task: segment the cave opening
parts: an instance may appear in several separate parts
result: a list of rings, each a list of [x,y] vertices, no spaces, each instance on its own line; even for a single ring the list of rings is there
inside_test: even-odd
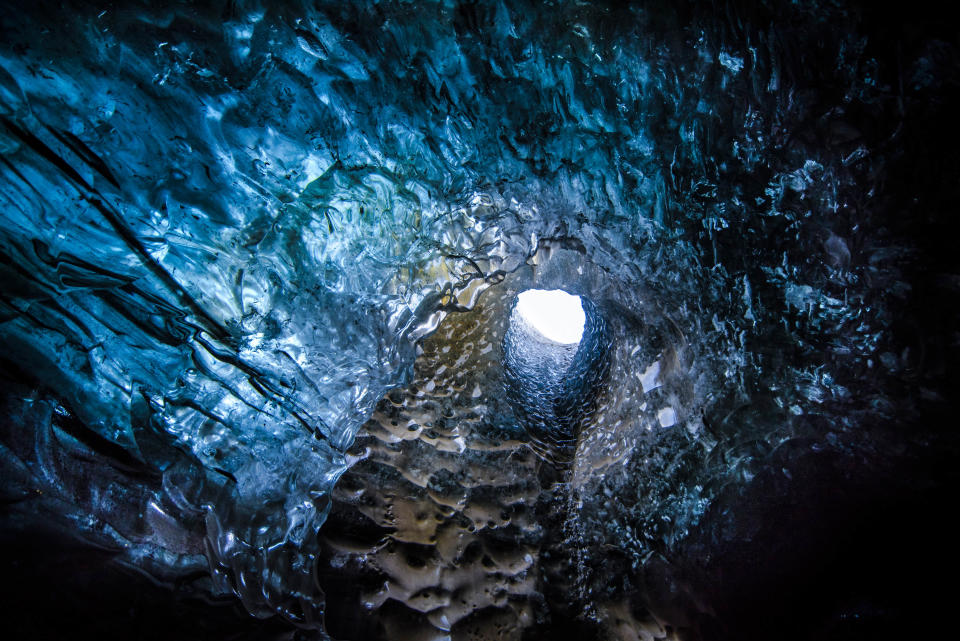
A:
[[[569,461],[575,450],[580,428],[589,415],[602,375],[606,341],[606,324],[598,307],[586,297],[559,290],[529,289],[518,294],[511,310],[508,328],[504,336],[503,353],[507,396],[530,440],[531,447],[542,458],[557,463]]]
[[[583,334],[585,316],[580,296],[574,295],[559,289],[552,290],[528,289],[517,295],[516,310],[519,317],[544,337],[554,342],[566,345],[579,344]]]

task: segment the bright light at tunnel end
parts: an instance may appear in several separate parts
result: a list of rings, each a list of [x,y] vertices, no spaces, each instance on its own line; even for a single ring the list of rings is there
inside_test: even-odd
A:
[[[565,344],[579,343],[582,337],[585,321],[585,316],[580,297],[561,290],[544,290],[532,289],[519,293],[516,308],[522,318],[545,337],[554,342]]]

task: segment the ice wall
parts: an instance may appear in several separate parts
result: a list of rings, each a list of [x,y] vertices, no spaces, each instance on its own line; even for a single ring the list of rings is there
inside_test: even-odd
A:
[[[792,490],[755,483],[824,449],[841,457],[857,479],[882,461],[917,460],[940,435],[903,439],[913,419],[935,410],[954,345],[942,337],[956,301],[956,278],[941,245],[924,240],[954,199],[939,180],[949,144],[947,106],[957,81],[956,51],[946,40],[897,34],[899,54],[883,46],[884,21],[843,3],[677,6],[672,3],[225,3],[96,7],[39,3],[0,12],[0,237],[2,366],[8,387],[2,450],[4,491],[25,523],[45,515],[162,581],[210,568],[195,590],[239,595],[248,611],[319,630],[325,600],[313,581],[317,534],[330,508],[330,493],[351,460],[344,454],[387,391],[410,382],[418,341],[527,265],[543,265],[539,278],[597,303],[611,332],[605,400],[582,435],[571,482],[598,502],[570,524],[570,546],[592,539],[582,558],[616,547],[627,591],[660,590],[640,600],[679,627],[696,629],[701,615],[674,575],[709,584],[722,570],[695,560],[727,539],[749,540],[756,526],[735,517],[746,498]],[[603,568],[585,561],[579,586],[582,603],[603,581]],[[576,251],[586,267],[575,273],[537,252]],[[931,321],[934,299],[947,309]]]

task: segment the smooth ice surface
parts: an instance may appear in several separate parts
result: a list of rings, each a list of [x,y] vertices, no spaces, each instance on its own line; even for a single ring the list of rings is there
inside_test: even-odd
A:
[[[553,341],[564,344],[579,343],[583,333],[585,317],[579,296],[572,295],[561,290],[533,290],[522,291],[518,296],[517,307],[521,317],[547,338]]]

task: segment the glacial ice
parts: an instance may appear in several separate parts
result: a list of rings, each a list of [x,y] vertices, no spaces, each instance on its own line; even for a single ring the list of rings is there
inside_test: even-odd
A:
[[[636,628],[640,639],[682,631],[711,639],[713,620],[742,615],[725,590],[747,581],[716,559],[773,536],[759,508],[796,489],[804,475],[861,486],[868,486],[888,471],[955,446],[928,417],[944,401],[939,389],[954,349],[926,297],[954,309],[956,266],[933,262],[920,234],[903,232],[944,212],[935,146],[945,102],[931,99],[959,78],[952,44],[911,41],[899,59],[879,49],[863,11],[843,3],[773,3],[724,11],[662,3],[371,2],[239,3],[93,7],[40,2],[0,8],[0,368],[5,384],[0,451],[6,530],[28,532],[39,523],[113,554],[117,563],[205,596],[234,595],[256,617],[277,616],[319,636],[334,617],[349,631],[349,608],[376,610],[385,635],[461,633],[484,611],[513,639],[552,620]],[[534,287],[581,295],[587,318],[583,341],[552,360],[514,345],[508,324],[515,294]],[[390,544],[332,543],[350,516]],[[379,593],[353,594],[336,577],[375,577],[387,576]],[[540,582],[538,572],[569,581],[569,598]],[[413,544],[437,549],[427,561],[408,557]],[[389,503],[390,488],[407,488],[408,502]],[[440,526],[410,525],[433,510]],[[470,592],[470,608],[451,599],[457,589]],[[407,607],[400,627],[388,601]],[[543,458],[523,458],[528,440]]]

